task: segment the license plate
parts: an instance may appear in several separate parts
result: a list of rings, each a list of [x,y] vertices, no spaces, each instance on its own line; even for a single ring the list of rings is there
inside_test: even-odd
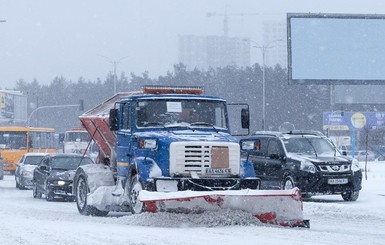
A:
[[[336,185],[337,183],[337,185],[340,184],[346,184],[348,183],[348,179],[346,178],[342,179],[328,179],[328,184]]]
[[[231,173],[231,169],[229,168],[206,168],[206,174],[219,174],[223,175],[225,174],[229,174]]]

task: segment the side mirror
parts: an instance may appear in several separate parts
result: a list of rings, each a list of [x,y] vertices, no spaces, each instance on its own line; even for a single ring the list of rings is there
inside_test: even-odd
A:
[[[110,110],[109,119],[109,126],[111,131],[117,131],[118,129],[118,109],[112,109]]]
[[[44,165],[42,165],[39,167],[41,171],[48,171],[48,166]]]
[[[241,122],[242,128],[247,129],[249,128],[250,121],[250,117],[248,108],[243,108],[241,111]]]

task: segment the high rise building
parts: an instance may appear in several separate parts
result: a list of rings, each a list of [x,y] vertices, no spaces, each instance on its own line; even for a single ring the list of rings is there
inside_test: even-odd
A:
[[[181,35],[179,38],[179,61],[187,66],[187,69],[191,70],[195,68],[206,70],[211,67],[212,68],[223,67],[231,65],[239,67],[250,66],[250,43],[245,42],[243,38],[222,36],[205,36]]]
[[[268,21],[263,23],[263,46],[267,47],[265,55],[265,62],[266,66],[270,66],[273,67],[277,64],[281,65],[283,68],[287,68],[287,31],[286,22],[282,21]]]

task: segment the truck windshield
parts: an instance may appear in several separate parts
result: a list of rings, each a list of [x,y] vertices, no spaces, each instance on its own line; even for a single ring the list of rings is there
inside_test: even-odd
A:
[[[138,128],[151,127],[168,127],[172,126],[179,127],[207,127],[224,129],[228,129],[226,118],[225,109],[226,107],[223,101],[188,100],[142,100],[136,103],[136,124]]]

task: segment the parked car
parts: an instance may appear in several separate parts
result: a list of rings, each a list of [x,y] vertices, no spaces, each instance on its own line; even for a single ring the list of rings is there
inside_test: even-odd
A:
[[[74,173],[79,165],[94,164],[94,163],[90,157],[79,154],[72,154],[58,153],[56,154],[49,154],[43,157],[36,168],[34,169],[33,176],[33,198],[41,198],[43,194],[44,194],[47,201],[53,201],[56,197],[63,198],[70,201],[74,201],[74,197],[72,193]]]
[[[44,156],[48,154],[49,153],[25,153],[21,158],[17,164],[15,172],[15,176],[16,188],[20,189],[21,190],[28,189],[32,189],[33,185],[32,180],[33,176],[33,172],[36,167],[40,161]]]
[[[370,151],[360,150],[358,150],[354,152],[354,158],[358,160],[359,161],[375,161],[376,159],[376,154],[374,152]],[[347,151],[345,152],[342,153],[352,157],[352,151]]]
[[[261,178],[261,189],[291,189],[295,187],[299,188],[304,197],[321,194],[340,194],[345,201],[356,201],[361,190],[362,174],[358,161],[347,156],[342,155],[334,146],[329,139],[320,132],[312,131],[298,131],[296,130],[285,133],[279,132],[256,132],[253,136],[240,140],[242,157],[252,163],[257,177]]]
[[[359,161],[374,161],[376,158],[376,154],[374,152],[370,151],[359,150],[361,151],[356,151],[355,154],[355,158]]]
[[[3,180],[4,176],[4,172],[3,167],[4,163],[3,165],[3,160],[1,156],[1,151],[0,154],[0,180]]]

